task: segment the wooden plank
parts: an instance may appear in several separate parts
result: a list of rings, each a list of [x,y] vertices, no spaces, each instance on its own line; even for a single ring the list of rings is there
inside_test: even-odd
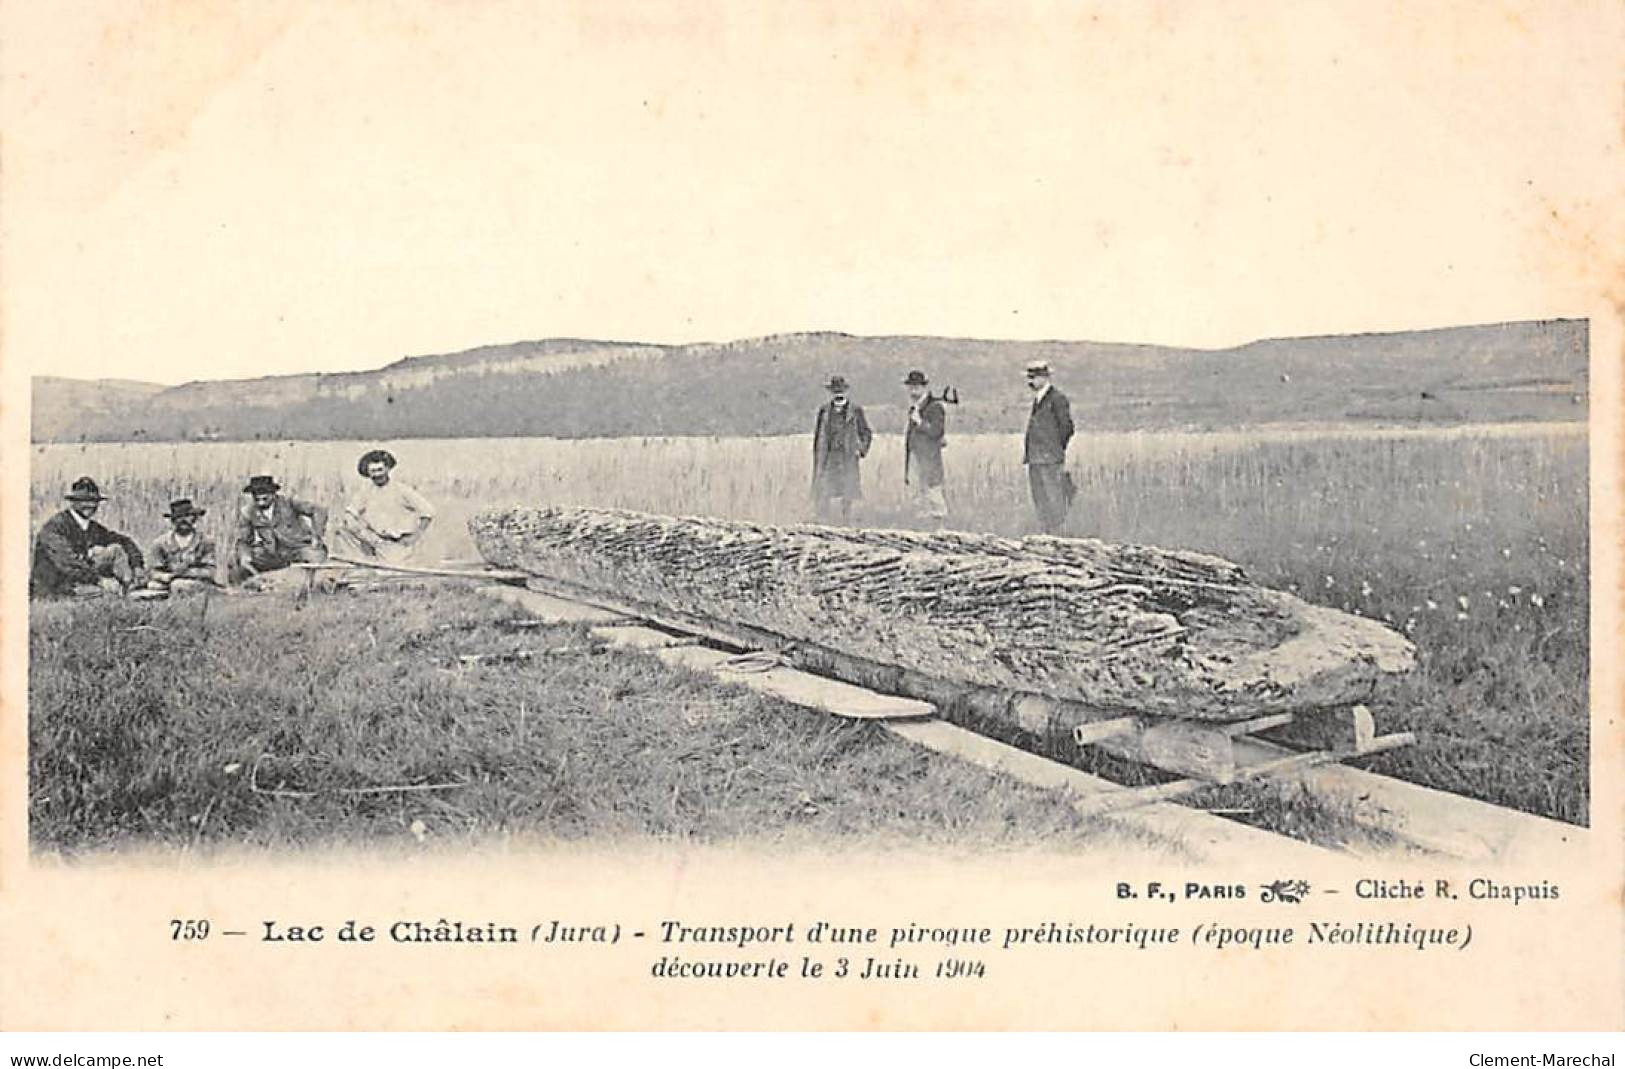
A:
[[[1240,861],[1248,863],[1323,864],[1332,854],[1322,848],[1164,801],[1109,816],[1112,822],[1135,827],[1180,843],[1204,861]],[[897,737],[1039,788],[1063,790],[1073,796],[1073,806],[1083,809],[1096,799],[1127,793],[1133,790],[936,719],[885,722],[885,729]]]
[[[1576,858],[1589,847],[1589,830],[1344,765],[1330,764],[1317,767],[1279,772],[1277,777],[1300,782],[1318,796],[1345,803],[1360,823],[1387,831],[1401,841],[1427,851],[1467,861],[1504,862]],[[1252,763],[1291,757],[1296,751],[1255,738],[1235,739],[1237,759]]]
[[[726,681],[799,705],[847,718],[880,719],[933,717],[937,710],[928,702],[880,694],[864,688],[785,667],[776,667],[761,671],[738,672],[728,670],[738,655],[703,647],[683,646],[656,650],[656,655],[664,662],[706,672]]]
[[[504,585],[495,584],[478,588],[481,592],[498,599],[522,607],[547,624],[608,624],[628,619],[622,614],[568,600],[537,591]]]
[[[691,635],[678,635],[631,623],[593,626],[589,633],[611,645],[634,649],[649,650],[683,646],[699,645],[700,639]]]

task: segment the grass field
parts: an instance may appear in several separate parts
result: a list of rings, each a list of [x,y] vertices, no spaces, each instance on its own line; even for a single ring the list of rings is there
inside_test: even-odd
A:
[[[1383,729],[1417,731],[1420,745],[1371,760],[1370,767],[1427,784],[1574,822],[1587,821],[1588,713],[1587,463],[1583,427],[1515,425],[1432,430],[1306,429],[1262,433],[1086,435],[1070,451],[1080,494],[1071,522],[1074,534],[1210,551],[1239,562],[1258,580],[1314,601],[1384,620],[1411,635],[1421,651],[1421,667],[1391,702],[1376,710]],[[594,504],[783,522],[806,518],[809,443],[805,438],[552,441],[505,439],[393,442],[404,476],[443,506],[430,549],[453,558],[471,553],[460,522],[478,508],[517,502]],[[34,520],[43,521],[72,477],[91,473],[112,496],[102,518],[146,542],[162,530],[161,508],[172,496],[190,495],[212,507],[205,526],[226,541],[237,489],[250,473],[273,472],[292,492],[337,505],[355,479],[353,460],[369,443],[323,443],[40,446],[33,457]],[[1017,440],[1009,436],[961,436],[946,452],[953,523],[969,529],[1015,533],[1030,524]],[[64,759],[107,728],[86,726],[107,714],[44,677],[76,672],[66,647],[38,641],[44,627],[78,627],[55,608],[36,618],[34,713],[91,719],[71,731],[35,735],[35,761]],[[903,524],[900,441],[882,436],[865,465],[865,524]],[[391,613],[351,605],[352,616]],[[594,660],[593,673],[610,671],[607,660]]]
[[[185,848],[242,843],[263,848],[465,838],[538,842],[659,838],[796,844],[933,845],[950,848],[1107,847],[1182,857],[1181,846],[1110,822],[1086,822],[1049,795],[928,754],[891,738],[873,724],[844,721],[713,684],[645,657],[592,651],[581,628],[529,628],[519,611],[468,590],[442,588],[292,600],[284,596],[44,605],[36,609],[31,635],[30,748],[32,839],[41,848],[79,850],[135,841]],[[518,655],[533,656],[467,665],[460,654]]]

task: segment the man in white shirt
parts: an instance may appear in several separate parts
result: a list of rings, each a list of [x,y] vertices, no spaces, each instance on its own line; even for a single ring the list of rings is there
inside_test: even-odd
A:
[[[407,564],[412,560],[435,515],[434,507],[423,495],[403,481],[392,477],[397,459],[386,450],[374,449],[360,457],[356,470],[367,479],[347,501],[338,526],[334,547],[336,555],[389,564]]]

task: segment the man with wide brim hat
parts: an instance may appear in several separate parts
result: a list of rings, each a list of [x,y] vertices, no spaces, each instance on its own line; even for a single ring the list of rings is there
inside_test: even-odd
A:
[[[851,402],[849,385],[844,376],[835,373],[825,385],[832,398],[818,411],[815,423],[812,491],[815,509],[821,520],[849,521],[854,501],[861,499],[860,461],[868,452],[872,443],[872,433],[861,407]]]
[[[239,506],[236,525],[235,550],[227,576],[233,583],[241,583],[263,574],[284,569],[295,563],[318,563],[327,559],[325,540],[328,512],[321,505],[280,493],[281,487],[271,475],[254,475],[243,488],[247,497]]]
[[[1028,467],[1030,491],[1040,530],[1049,533],[1058,533],[1063,529],[1074,495],[1072,480],[1066,469],[1066,450],[1075,430],[1067,397],[1052,385],[1049,365],[1044,360],[1027,363],[1025,374],[1028,387],[1033,399],[1025,434],[1023,463]]]
[[[194,592],[219,585],[217,553],[214,541],[196,527],[198,522],[208,511],[195,506],[190,498],[179,498],[172,501],[164,517],[170,521],[171,530],[160,536],[150,547],[151,573],[148,584],[149,589],[168,592],[175,595]]]
[[[928,377],[921,369],[910,370],[903,382],[910,398],[905,436],[905,486],[912,510],[922,519],[939,524],[947,519],[943,456],[946,426],[946,409],[942,401],[930,394]]]
[[[93,479],[87,476],[77,479],[64,496],[69,506],[45,522],[35,538],[30,576],[30,597],[46,598],[77,596],[122,595],[141,580],[145,560],[132,538],[113,531],[92,519],[106,497]]]
[[[416,556],[435,516],[434,508],[427,498],[403,480],[392,476],[398,461],[388,450],[374,449],[362,454],[356,469],[365,479],[348,499],[338,522],[334,540],[335,555],[343,558],[396,565],[409,564]]]
[[[385,473],[392,472],[398,462],[390,451],[379,448],[367,451],[359,459],[357,463],[357,473],[363,477],[371,479],[373,469],[375,464],[382,464]]]

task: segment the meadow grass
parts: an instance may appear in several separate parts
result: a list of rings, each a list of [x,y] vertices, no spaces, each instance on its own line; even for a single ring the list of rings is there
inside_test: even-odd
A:
[[[74,851],[132,843],[190,849],[230,843],[262,848],[497,839],[530,843],[659,839],[825,846],[834,838],[853,846],[936,845],[948,848],[1110,847],[1183,857],[1181,845],[1110,821],[1084,821],[1058,796],[941,759],[894,739],[872,723],[840,720],[716,683],[648,657],[595,651],[580,627],[520,627],[520,611],[466,589],[440,588],[295,599],[286,594],[131,603],[114,600],[36,605],[31,629],[30,828],[36,849]],[[464,665],[463,654],[517,654],[528,658]]]
[[[1070,455],[1080,494],[1069,522],[1071,534],[1212,552],[1241,563],[1255,580],[1316,602],[1388,622],[1418,643],[1420,668],[1377,712],[1381,729],[1416,731],[1420,745],[1370,759],[1370,767],[1417,782],[1577,823],[1588,821],[1588,567],[1586,439],[1581,425],[1510,425],[1433,429],[1274,429],[1260,432],[1083,434]],[[809,519],[807,438],[756,439],[476,440],[386,442],[402,460],[398,470],[442,507],[429,550],[455,559],[473,554],[462,522],[477,509],[519,503],[581,504],[781,522]],[[59,506],[62,489],[78,474],[92,474],[112,496],[102,515],[146,542],[164,527],[158,515],[172,496],[190,495],[213,508],[204,527],[227,542],[238,489],[250,473],[272,472],[293,492],[337,505],[355,483],[354,458],[373,442],[58,445],[36,447],[33,477],[35,523]],[[966,529],[1018,534],[1032,528],[1017,437],[990,435],[953,437],[947,453],[951,523]],[[900,440],[881,436],[864,467],[866,499],[855,523],[906,525]]]

